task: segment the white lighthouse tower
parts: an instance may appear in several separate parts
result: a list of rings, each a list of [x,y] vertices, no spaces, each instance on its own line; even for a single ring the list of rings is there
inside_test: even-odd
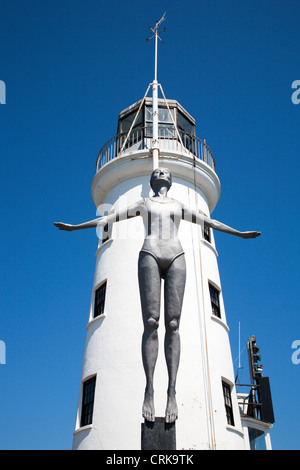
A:
[[[99,242],[96,251],[96,266],[89,314],[87,319],[85,347],[77,413],[72,449],[139,450],[144,447],[141,439],[142,409],[145,381],[141,352],[141,340],[143,331],[137,269],[139,253],[144,239],[144,229],[140,216],[102,228],[99,232]],[[249,449],[248,427],[253,426],[253,418],[247,417],[245,424],[236,392],[233,366],[228,333],[229,329],[226,317],[217,260],[218,255],[212,230],[182,220],[180,227],[179,237],[186,256],[187,276],[180,327],[181,355],[177,381],[178,418],[175,431],[177,449]],[[121,209],[151,194],[149,181],[152,170],[160,166],[170,169],[173,181],[169,196],[210,216],[220,198],[220,182],[215,170],[215,159],[208,145],[196,136],[194,118],[175,100],[166,99],[162,87],[158,82],[155,67],[155,79],[149,86],[143,99],[120,112],[118,122],[118,133],[103,146],[98,155],[96,173],[93,179],[91,191],[93,200],[100,214]],[[167,373],[162,346],[159,353],[154,379],[156,417],[164,416],[166,403]],[[163,345],[164,326],[162,320],[159,329],[159,342]],[[266,436],[271,425],[262,423],[260,428]],[[157,23],[154,31],[157,51]],[[147,96],[152,89],[152,97]],[[159,89],[162,97],[158,98]]]

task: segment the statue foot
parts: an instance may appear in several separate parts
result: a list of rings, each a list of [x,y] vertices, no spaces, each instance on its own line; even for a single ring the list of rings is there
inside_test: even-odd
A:
[[[153,393],[150,393],[146,391],[145,393],[143,406],[142,411],[142,415],[146,421],[153,422],[155,421],[155,413],[154,406]]]
[[[171,394],[173,395],[168,395],[167,405],[166,407],[165,422],[167,423],[171,423],[175,422],[178,417],[178,409],[176,400],[175,395]]]

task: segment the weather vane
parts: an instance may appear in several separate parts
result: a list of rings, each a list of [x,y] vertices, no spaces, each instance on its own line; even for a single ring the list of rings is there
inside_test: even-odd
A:
[[[166,12],[165,12],[161,19],[158,21],[156,23],[153,29],[150,25],[148,25],[149,29],[153,32],[153,35],[145,40],[148,42],[154,37],[155,37],[155,76],[154,80],[157,81],[157,39],[159,39],[163,44],[163,40],[160,38],[159,34],[163,33],[166,29],[167,28],[164,28],[160,31],[158,33],[158,29],[162,22],[166,20],[165,19]]]

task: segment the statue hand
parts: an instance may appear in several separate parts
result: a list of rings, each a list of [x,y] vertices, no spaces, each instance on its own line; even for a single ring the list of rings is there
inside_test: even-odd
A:
[[[107,225],[108,221],[107,220],[107,216],[105,215],[103,216],[102,216],[98,219],[97,220],[97,226],[101,227],[105,227],[103,226]]]
[[[246,239],[259,237],[261,234],[261,232],[253,231],[250,231],[246,232],[242,232],[241,237]]]
[[[53,224],[60,230],[68,231],[72,231],[73,230],[72,225],[59,222],[57,224],[57,222]]]

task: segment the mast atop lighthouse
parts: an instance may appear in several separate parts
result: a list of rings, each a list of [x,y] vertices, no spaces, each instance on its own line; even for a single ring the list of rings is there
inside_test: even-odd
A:
[[[161,19],[155,23],[154,29],[148,25],[149,29],[155,34],[146,40],[148,41],[155,37],[155,60],[154,75],[154,79],[152,83],[152,103],[153,125],[153,131],[152,152],[153,170],[159,167],[159,151],[158,128],[158,92],[157,69],[157,65],[158,39],[163,42],[159,35],[160,34],[165,31],[166,27],[158,33],[158,28],[165,19],[166,11]]]
[[[148,26],[150,30],[154,33],[153,36],[152,36],[145,41],[150,41],[154,36],[155,38],[155,65],[154,82],[158,81],[157,80],[157,39],[158,39],[163,43],[162,39],[159,36],[159,34],[163,33],[166,29],[167,28],[163,28],[160,32],[158,32],[158,28],[163,21],[165,21],[165,18],[166,12],[165,12],[161,19],[157,22],[154,28],[152,28],[149,24]]]

